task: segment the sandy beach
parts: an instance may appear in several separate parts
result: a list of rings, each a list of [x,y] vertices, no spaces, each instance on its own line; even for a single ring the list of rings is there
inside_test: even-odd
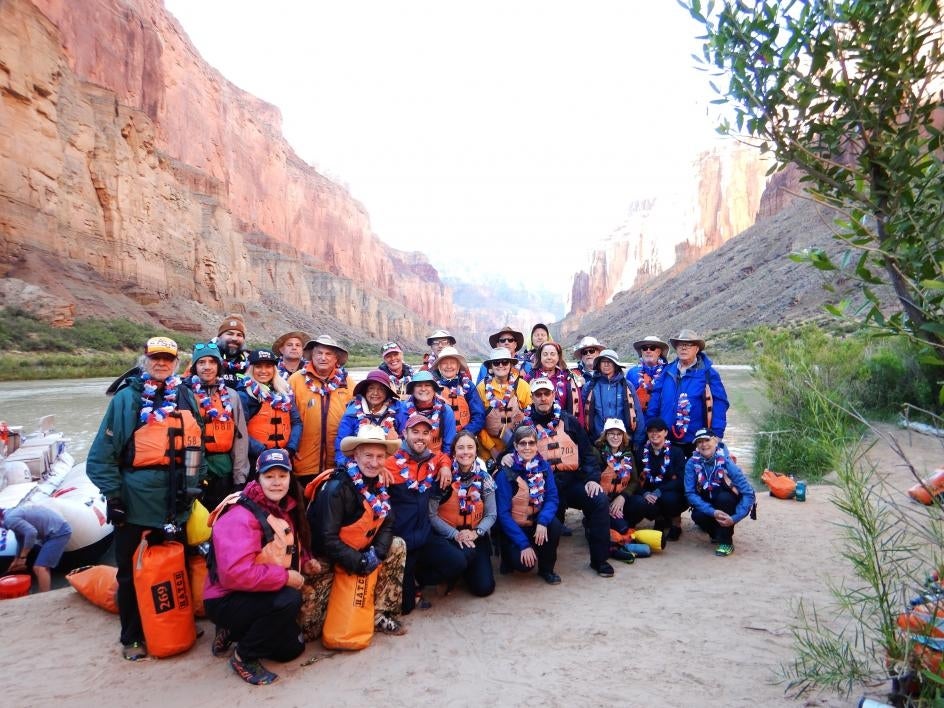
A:
[[[618,562],[614,579],[598,578],[588,567],[586,544],[580,535],[562,539],[558,570],[564,582],[555,588],[532,576],[499,576],[496,594],[483,600],[471,597],[460,588],[444,598],[430,591],[433,608],[406,617],[409,633],[402,637],[377,636],[369,650],[352,654],[327,652],[317,643],[310,644],[301,658],[287,664],[269,663],[282,678],[270,687],[250,687],[236,678],[225,660],[210,656],[211,624],[198,622],[207,632],[185,656],[132,663],[120,659],[117,617],[93,607],[69,588],[0,603],[0,660],[11,680],[5,690],[5,705],[181,706],[310,705],[350,706],[396,704],[454,706],[480,705],[839,706],[852,704],[829,695],[791,701],[775,683],[777,667],[792,657],[790,628],[795,600],[827,604],[826,578],[837,579],[848,571],[836,550],[838,512],[829,501],[829,485],[814,485],[805,503],[775,500],[759,489],[759,519],[738,525],[735,555],[716,559],[707,538],[684,516],[682,538],[660,554],[628,566]],[[940,440],[890,428],[918,469],[930,470],[944,461]],[[882,442],[869,453],[893,487],[904,489],[913,482]],[[579,513],[571,510],[567,521],[579,527]]]

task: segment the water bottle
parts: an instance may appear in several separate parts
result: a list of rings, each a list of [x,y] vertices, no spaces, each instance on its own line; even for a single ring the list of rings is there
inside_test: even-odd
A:
[[[201,493],[199,475],[200,469],[203,459],[203,450],[199,447],[186,447],[184,455],[185,477],[185,485],[188,497],[196,497]]]
[[[806,501],[806,490],[807,484],[805,480],[801,480],[796,483],[795,492],[795,500],[801,502]]]

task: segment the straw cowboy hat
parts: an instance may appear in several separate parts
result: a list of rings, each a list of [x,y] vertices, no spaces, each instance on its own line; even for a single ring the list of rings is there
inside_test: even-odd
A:
[[[365,444],[379,444],[385,446],[386,450],[388,454],[394,454],[399,448],[401,444],[399,439],[391,440],[387,440],[385,430],[379,426],[371,425],[362,425],[356,435],[343,438],[340,445],[342,453],[347,454],[351,453],[359,446]]]

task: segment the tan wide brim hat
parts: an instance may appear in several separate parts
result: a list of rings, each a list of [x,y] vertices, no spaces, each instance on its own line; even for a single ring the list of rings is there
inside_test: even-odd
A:
[[[357,435],[343,438],[340,446],[342,453],[347,454],[351,453],[359,446],[363,444],[377,444],[384,445],[388,454],[394,454],[399,448],[401,444],[399,439],[391,440],[387,439],[384,429],[378,426],[372,425],[363,425],[359,430]]]
[[[658,337],[654,335],[650,335],[633,343],[633,347],[636,352],[641,355],[641,351],[640,349],[643,345],[652,344],[659,346],[663,359],[667,356],[669,347],[668,343],[664,342]]]
[[[298,338],[302,344],[302,346],[309,341],[309,334],[299,331],[292,331],[281,335],[272,345],[272,349],[276,354],[281,355],[280,350],[289,338]]]
[[[705,340],[698,335],[694,330],[688,329],[682,329],[677,336],[669,339],[669,341],[673,348],[677,348],[677,344],[683,342],[693,343],[697,345],[700,351],[704,351],[706,344]]]
[[[520,351],[524,344],[524,335],[507,325],[490,336],[488,340],[491,348],[494,349],[498,347],[498,340],[502,334],[511,334],[515,339],[517,345],[516,347],[516,351]]]
[[[342,347],[329,335],[322,335],[307,342],[304,347],[304,351],[312,350],[317,345],[328,347],[336,351],[338,358],[338,366],[341,367],[347,363],[349,355],[347,350]]]
[[[438,371],[438,363],[447,358],[452,358],[458,361],[460,370],[464,370],[468,368],[468,364],[466,359],[455,347],[447,346],[442,349],[437,358],[434,366]]]

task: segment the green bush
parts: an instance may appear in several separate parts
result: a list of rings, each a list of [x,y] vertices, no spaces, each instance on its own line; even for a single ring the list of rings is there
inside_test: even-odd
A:
[[[935,395],[938,388],[933,367],[919,363],[919,352],[903,338],[878,340],[871,348],[864,362],[867,383],[859,393],[862,408],[871,416],[886,419],[893,418],[901,412],[903,402],[932,411],[940,408]]]

